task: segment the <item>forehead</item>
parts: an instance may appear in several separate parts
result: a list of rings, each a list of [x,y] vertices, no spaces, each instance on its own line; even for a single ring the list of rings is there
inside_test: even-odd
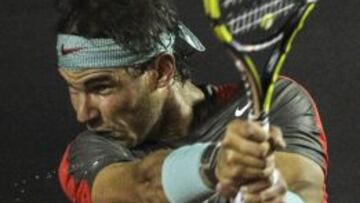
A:
[[[91,69],[77,70],[73,70],[62,68],[60,68],[59,71],[60,75],[64,78],[64,80],[71,84],[82,84],[90,80],[95,80],[98,78],[107,79],[105,78],[111,79],[115,79],[121,77],[125,77],[126,73],[125,69],[119,68],[113,68]]]

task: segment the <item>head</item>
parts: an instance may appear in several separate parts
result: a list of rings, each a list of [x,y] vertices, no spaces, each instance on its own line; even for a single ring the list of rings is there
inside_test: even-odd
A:
[[[66,63],[59,65],[59,71],[69,86],[70,97],[79,122],[87,124],[90,129],[100,132],[108,132],[122,140],[127,144],[133,146],[143,141],[146,137],[159,123],[163,115],[164,107],[169,97],[171,87],[175,81],[182,83],[189,77],[189,71],[184,60],[194,52],[183,41],[176,38],[171,51],[165,50],[144,57],[139,61],[133,61],[123,64],[98,65],[90,64],[84,64],[80,67],[67,67]],[[155,46],[165,46],[161,37],[162,33],[179,33],[179,23],[174,8],[170,5],[168,0],[59,0],[58,4],[61,14],[57,30],[58,34],[76,35],[88,39],[111,39],[115,46],[119,46],[137,56],[142,56],[146,53],[151,53]],[[69,53],[77,57],[76,52],[83,50],[69,49]],[[63,55],[67,54],[62,46]]]

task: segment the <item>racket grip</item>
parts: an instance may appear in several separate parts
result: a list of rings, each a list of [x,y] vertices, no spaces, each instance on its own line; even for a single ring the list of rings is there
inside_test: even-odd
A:
[[[268,132],[270,131],[270,127],[269,118],[266,113],[261,113],[260,116],[258,116],[254,115],[251,111],[248,115],[248,120],[252,121],[256,121],[260,122],[260,124],[265,131]]]
[[[268,122],[268,118],[267,120],[263,121],[265,120],[260,121],[262,128],[267,132],[271,131],[270,130],[270,123]]]

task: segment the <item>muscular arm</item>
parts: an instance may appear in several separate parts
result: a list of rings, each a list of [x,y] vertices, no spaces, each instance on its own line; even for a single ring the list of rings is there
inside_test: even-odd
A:
[[[167,202],[166,198],[161,185],[161,167],[165,157],[169,154],[169,150],[160,150],[153,153],[141,160],[111,164],[100,171],[96,177],[92,189],[92,199],[94,203],[109,203],[124,202],[128,203],[151,202]]]
[[[170,151],[168,150],[159,150],[149,155],[143,159],[135,161],[111,164],[100,171],[96,177],[92,189],[92,197],[93,203],[119,203],[117,202],[128,203],[153,202],[163,203],[167,201],[161,185],[161,169],[163,161]]]
[[[304,202],[309,203],[318,203],[323,202],[324,192],[324,175],[323,171],[320,166],[313,161],[304,156],[293,153],[283,152],[278,152],[275,154],[276,160],[276,164],[281,173],[288,185],[288,189],[300,195]]]

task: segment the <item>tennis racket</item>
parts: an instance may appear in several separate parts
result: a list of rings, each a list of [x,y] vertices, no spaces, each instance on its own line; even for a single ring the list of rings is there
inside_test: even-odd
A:
[[[317,0],[203,0],[206,15],[210,19],[212,27],[216,37],[226,46],[237,67],[241,74],[241,78],[244,84],[247,97],[247,104],[250,108],[249,119],[261,122],[265,129],[269,130],[269,121],[268,117],[275,85],[287,56],[290,51],[293,41],[309,15],[314,8]],[[254,62],[253,57],[259,52],[266,51],[270,53],[261,69],[258,69]]]
[[[206,15],[210,20],[215,35],[227,48],[231,57],[234,60],[236,68],[240,71],[242,80],[245,88],[247,99],[247,105],[243,108],[249,108],[251,112],[247,115],[249,120],[259,121],[265,130],[269,131],[269,114],[276,81],[277,81],[286,58],[291,49],[292,43],[309,15],[315,7],[317,0],[203,0]],[[262,67],[258,69],[253,60],[257,53],[266,51],[270,53]],[[242,194],[239,192],[235,198],[230,202],[243,203]],[[278,179],[276,171],[272,175],[274,184],[277,178]],[[235,113],[235,116],[242,116]]]

